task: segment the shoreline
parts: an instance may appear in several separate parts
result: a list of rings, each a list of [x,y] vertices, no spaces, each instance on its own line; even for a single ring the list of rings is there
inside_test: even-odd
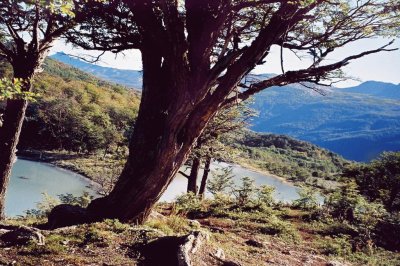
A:
[[[77,159],[90,159],[90,156],[82,154],[70,154],[54,151],[27,150],[22,150],[17,152],[17,157],[21,159],[44,163],[48,164],[55,167],[66,170],[79,175],[92,183],[95,190],[97,185],[101,187],[100,183],[96,181],[94,177],[89,175],[89,174],[72,163],[66,163],[67,160],[72,158]],[[246,162],[241,161],[236,163],[228,162],[224,162],[224,163],[238,167],[276,179],[285,184],[290,185],[296,187],[295,183],[290,181],[285,178],[268,172],[268,171],[260,169]]]
[[[39,158],[34,154],[30,154],[29,156],[29,152],[23,150],[23,154],[18,154],[17,152],[17,158],[19,159],[32,161],[44,163],[48,164],[52,166],[67,170],[75,174],[77,174],[87,179],[96,183],[93,179],[93,178],[89,176],[84,172],[80,170],[72,165],[66,165],[61,163],[57,163],[58,159],[45,157],[44,158],[40,157]]]
[[[58,170],[63,171],[71,175],[74,175],[83,180],[89,183],[89,184],[88,188],[92,189],[95,193],[101,195],[98,193],[98,189],[102,186],[101,185],[86,175],[83,174],[78,172],[79,171],[74,171],[74,168],[72,167],[65,166],[61,164],[56,164],[56,163],[43,160],[31,157],[25,156],[17,156],[17,160],[22,160],[35,162],[43,164],[50,167],[58,168]]]
[[[295,183],[286,179],[286,178],[271,173],[265,170],[260,169],[253,166],[245,162],[242,162],[238,163],[230,163],[228,164],[236,165],[245,169],[251,171],[271,177],[279,180],[283,182],[284,183],[289,184],[295,186]]]
[[[66,164],[62,163],[63,159],[61,158],[55,158],[58,156],[63,158],[63,154],[59,154],[55,152],[46,151],[30,150],[23,150],[17,152],[17,158],[22,160],[35,161],[33,162],[43,163],[52,167],[56,167],[62,170],[70,172],[72,174],[78,175],[81,178],[89,182],[91,187],[96,193],[100,195],[99,191],[101,190],[101,184],[95,181],[93,177],[92,177],[82,170],[78,168],[73,164]],[[55,157],[54,154],[57,154]]]

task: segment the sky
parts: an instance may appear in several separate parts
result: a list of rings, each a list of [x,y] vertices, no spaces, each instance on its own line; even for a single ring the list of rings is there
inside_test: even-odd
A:
[[[357,85],[362,82],[372,80],[400,84],[400,50],[392,52],[383,52],[376,54],[369,55],[354,61],[349,65],[343,68],[346,75],[352,78],[334,85],[338,87],[349,87]],[[121,69],[141,70],[141,58],[139,50],[129,50],[117,55],[111,53],[105,53],[97,64],[103,66]],[[331,63],[344,58],[350,55],[359,53],[368,50],[376,49],[388,43],[390,39],[370,39],[359,41],[351,44],[334,52],[326,63]],[[280,49],[274,46],[264,65],[257,66],[253,73],[257,74],[268,73],[281,74],[280,55]],[[87,55],[95,56],[100,52],[92,51],[85,51],[67,44],[63,41],[59,39],[55,44],[50,53],[63,52],[67,54],[88,58]],[[305,68],[310,61],[298,59],[290,50],[285,50],[283,54],[285,71]],[[396,48],[400,48],[400,39],[397,39],[391,47]]]

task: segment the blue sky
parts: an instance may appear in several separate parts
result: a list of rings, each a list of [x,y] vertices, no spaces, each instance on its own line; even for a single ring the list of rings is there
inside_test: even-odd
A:
[[[341,87],[347,87],[356,85],[363,81],[372,80],[388,82],[396,84],[400,84],[400,50],[392,52],[384,52],[377,54],[370,55],[354,61],[343,69],[346,75],[359,80],[349,80],[338,83],[334,86]],[[98,65],[122,69],[126,69],[141,70],[141,61],[140,52],[136,50],[129,50],[117,55],[110,53],[103,55]],[[359,53],[364,51],[378,48],[391,41],[387,39],[370,39],[356,42],[338,50],[332,54],[327,64],[342,59],[349,55]],[[281,73],[280,59],[280,48],[274,47],[267,59],[266,64],[257,67],[253,72],[258,74],[263,73]],[[58,41],[51,50],[51,54],[62,51],[68,54],[81,56],[88,55],[97,55],[99,52],[91,51],[86,51],[66,45],[63,41]],[[291,51],[284,51],[284,65],[285,71],[299,69],[306,67],[309,61],[304,59],[300,61]],[[400,38],[392,46],[400,49]]]

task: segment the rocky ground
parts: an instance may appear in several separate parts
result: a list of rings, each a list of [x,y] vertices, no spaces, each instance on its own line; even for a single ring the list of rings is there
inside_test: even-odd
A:
[[[115,220],[109,220],[99,223],[62,228],[51,231],[30,228],[33,222],[38,224],[41,220],[9,220],[0,225],[0,265],[233,265],[345,265],[351,265],[325,256],[310,244],[311,238],[305,234],[301,235],[302,239],[291,240],[268,234],[261,234],[257,228],[257,223],[239,223],[233,219],[211,217],[195,220],[190,220],[176,215],[166,216],[159,214],[154,214],[145,226],[133,226],[121,223]]]

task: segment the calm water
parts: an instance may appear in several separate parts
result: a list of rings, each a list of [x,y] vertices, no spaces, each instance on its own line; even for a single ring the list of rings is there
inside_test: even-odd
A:
[[[6,201],[6,215],[11,217],[19,215],[23,215],[26,210],[35,208],[38,202],[42,201],[42,193],[46,192],[50,195],[56,197],[57,195],[70,193],[79,197],[85,191],[89,191],[92,195],[96,195],[93,189],[93,184],[89,181],[78,174],[42,163],[18,159],[13,168],[10,185],[8,191]],[[276,187],[275,198],[280,201],[288,202],[298,198],[297,188],[276,178],[245,169],[237,165],[233,166],[234,177],[237,184],[242,176],[248,176],[254,178],[257,186],[266,184]],[[179,195],[185,193],[187,185],[187,179],[179,174],[161,197],[161,201],[172,201]],[[211,168],[215,171],[219,168],[228,166],[228,164],[222,163],[214,163]],[[186,172],[190,171],[188,169],[182,168]],[[199,176],[203,175],[201,170]],[[212,177],[212,170],[209,176]]]
[[[46,192],[50,195],[56,197],[57,195],[70,193],[79,197],[84,191],[88,191],[93,195],[97,194],[91,189],[91,182],[79,175],[69,171],[65,170],[43,163],[30,161],[26,160],[18,159],[12,170],[10,185],[7,192],[5,214],[10,217],[23,214],[25,210],[36,208],[36,203],[43,201],[42,193]]]
[[[255,181],[256,186],[265,185],[270,185],[276,187],[275,194],[275,199],[279,201],[288,202],[292,201],[298,198],[297,188],[293,185],[271,176],[264,175],[241,167],[237,165],[231,165],[224,163],[213,163],[211,167],[211,171],[208,178],[212,178],[212,172],[224,167],[232,166],[233,170],[234,180],[236,184],[240,184],[240,178],[246,176],[253,178]],[[178,195],[184,194],[186,192],[187,184],[187,178],[179,174],[178,174],[161,198],[161,201],[172,201]],[[185,170],[185,173],[189,173],[191,169],[182,168],[182,170]],[[202,171],[200,171],[199,178],[199,184],[201,181]]]

